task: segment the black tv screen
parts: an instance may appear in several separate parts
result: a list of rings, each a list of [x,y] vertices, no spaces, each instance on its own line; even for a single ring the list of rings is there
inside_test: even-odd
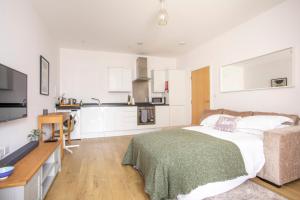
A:
[[[27,117],[27,75],[25,74],[0,64],[0,122],[2,122],[22,118]]]

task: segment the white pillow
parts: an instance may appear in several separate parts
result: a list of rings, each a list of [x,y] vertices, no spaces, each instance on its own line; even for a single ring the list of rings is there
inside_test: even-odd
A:
[[[278,128],[283,125],[284,122],[292,122],[292,119],[289,118],[284,116],[263,115],[262,115],[258,115],[254,116],[251,116],[242,118],[242,119],[237,122],[237,130],[249,130],[251,129],[265,131],[273,129]]]
[[[236,132],[250,134],[255,135],[259,135],[257,136],[263,137],[263,135],[264,131],[256,129],[237,129],[236,127]]]
[[[221,116],[224,117],[233,117],[235,116],[220,114],[214,114],[216,115],[211,115],[207,117],[203,120],[202,121],[200,124],[202,126],[211,127],[215,127],[215,126],[217,122]]]

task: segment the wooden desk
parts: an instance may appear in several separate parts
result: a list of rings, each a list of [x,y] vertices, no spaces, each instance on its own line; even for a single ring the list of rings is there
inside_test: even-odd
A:
[[[38,118],[38,129],[42,130],[44,124],[51,124],[52,126],[52,135],[54,135],[55,124],[58,124],[59,126],[59,131],[60,129],[59,136],[60,134],[59,140],[62,141],[63,137],[63,122],[67,120],[68,120],[68,129],[70,132],[70,116],[68,112],[56,112],[54,113],[50,113],[47,115],[39,115]],[[63,142],[61,142],[61,158],[63,158],[64,152]]]

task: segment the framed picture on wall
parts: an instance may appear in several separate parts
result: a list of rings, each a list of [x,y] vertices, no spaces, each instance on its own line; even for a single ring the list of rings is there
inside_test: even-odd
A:
[[[287,86],[287,78],[279,78],[275,79],[271,79],[271,87],[283,87]]]
[[[40,59],[40,94],[43,95],[49,96],[49,63],[41,54]]]

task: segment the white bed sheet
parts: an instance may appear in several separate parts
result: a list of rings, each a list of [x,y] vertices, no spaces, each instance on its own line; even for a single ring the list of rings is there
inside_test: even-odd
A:
[[[198,126],[194,126],[192,127],[188,127],[183,129],[191,130],[203,133],[222,139],[232,142],[238,146],[242,155],[245,165],[246,171],[248,175],[235,178],[231,180],[220,182],[209,183],[205,185],[200,186],[193,190],[189,193],[184,195],[177,195],[178,200],[198,200],[217,195],[228,191],[240,185],[250,178],[254,178],[256,175],[262,168],[265,162],[265,159],[263,149],[263,138],[262,134],[260,135],[251,134],[240,132],[236,132],[232,133],[219,131],[210,127]]]

